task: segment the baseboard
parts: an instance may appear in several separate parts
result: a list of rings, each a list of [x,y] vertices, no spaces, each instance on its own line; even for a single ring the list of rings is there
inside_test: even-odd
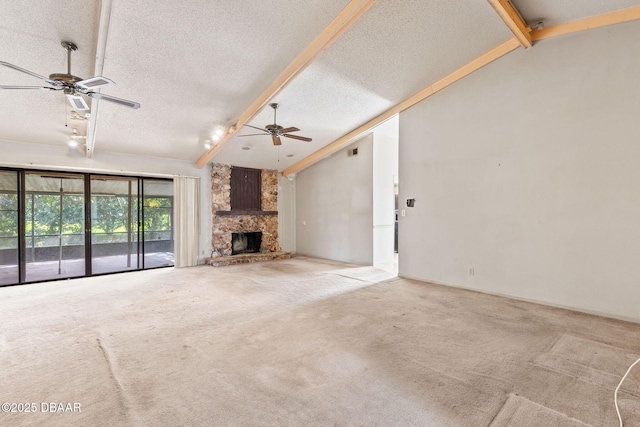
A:
[[[462,289],[490,295],[498,296],[520,301],[538,304],[546,306],[568,310],[581,313],[619,320],[633,323],[640,324],[640,318],[637,318],[625,316],[594,310],[585,309],[580,307],[554,303],[552,302],[530,298],[523,297],[516,295],[498,292],[487,291],[467,286],[433,280],[428,280],[399,274],[398,277],[437,285]]]

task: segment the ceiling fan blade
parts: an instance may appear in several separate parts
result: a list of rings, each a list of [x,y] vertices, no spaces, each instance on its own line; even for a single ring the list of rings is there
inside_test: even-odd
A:
[[[82,96],[78,95],[67,94],[66,96],[74,109],[74,110],[79,111],[85,111],[90,109],[88,105],[84,99],[83,100]]]
[[[61,89],[51,87],[35,86],[12,86],[0,85],[0,89],[19,89],[40,90],[51,90],[55,91]]]
[[[273,144],[277,146],[282,144],[280,137],[273,135],[272,136]]]
[[[45,81],[50,82],[50,80],[45,77],[38,74],[22,68],[4,61],[0,61],[0,65],[10,68],[23,73],[27,74]]]
[[[140,104],[136,102],[123,99],[103,94],[96,92],[87,92],[86,95],[92,98],[98,99],[114,103],[125,106],[131,108],[136,109],[140,108]]]
[[[280,130],[281,133],[284,134],[292,132],[296,132],[301,130],[295,127],[288,127],[290,128],[285,128]]]
[[[267,133],[262,133],[260,134],[252,134],[238,135],[235,136],[239,137],[253,136],[257,136],[270,135]]]
[[[116,84],[111,80],[107,78],[100,76],[94,77],[76,82],[76,86],[78,86],[82,89],[86,90],[100,88]]]
[[[294,135],[285,134],[282,136],[289,138],[295,139],[308,142],[312,141],[312,139],[307,137],[298,136]]]
[[[249,127],[250,127],[255,129],[263,131],[269,133],[266,129],[256,127],[251,125],[245,124],[243,125]]]

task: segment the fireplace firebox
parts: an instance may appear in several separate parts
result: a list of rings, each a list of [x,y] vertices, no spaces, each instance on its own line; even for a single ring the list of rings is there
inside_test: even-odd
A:
[[[262,232],[248,232],[244,233],[232,233],[232,255],[242,254],[247,253],[256,253],[260,252],[261,243],[262,237]]]

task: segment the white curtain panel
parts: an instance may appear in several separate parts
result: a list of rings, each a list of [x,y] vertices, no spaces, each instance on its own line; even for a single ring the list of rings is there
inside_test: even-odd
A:
[[[197,265],[198,261],[199,237],[199,192],[200,178],[184,177],[174,177],[174,237],[175,267],[185,267]]]

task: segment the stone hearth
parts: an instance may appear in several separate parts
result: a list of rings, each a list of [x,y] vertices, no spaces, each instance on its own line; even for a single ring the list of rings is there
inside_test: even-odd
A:
[[[261,170],[261,211],[249,212],[241,211],[237,212],[231,211],[231,165],[213,163],[211,167],[213,225],[212,236],[212,256],[206,260],[207,264],[216,266],[235,264],[245,262],[254,262],[272,259],[290,258],[290,253],[281,252],[278,242],[278,222],[277,207],[278,185],[278,172],[274,170]],[[262,232],[262,239],[259,253],[251,254],[232,255],[232,233],[248,233],[250,232]]]
[[[208,258],[206,263],[214,267],[232,265],[247,263],[259,262],[275,260],[288,259],[292,256],[290,252],[277,251],[279,252],[248,254],[243,254],[226,257]]]

